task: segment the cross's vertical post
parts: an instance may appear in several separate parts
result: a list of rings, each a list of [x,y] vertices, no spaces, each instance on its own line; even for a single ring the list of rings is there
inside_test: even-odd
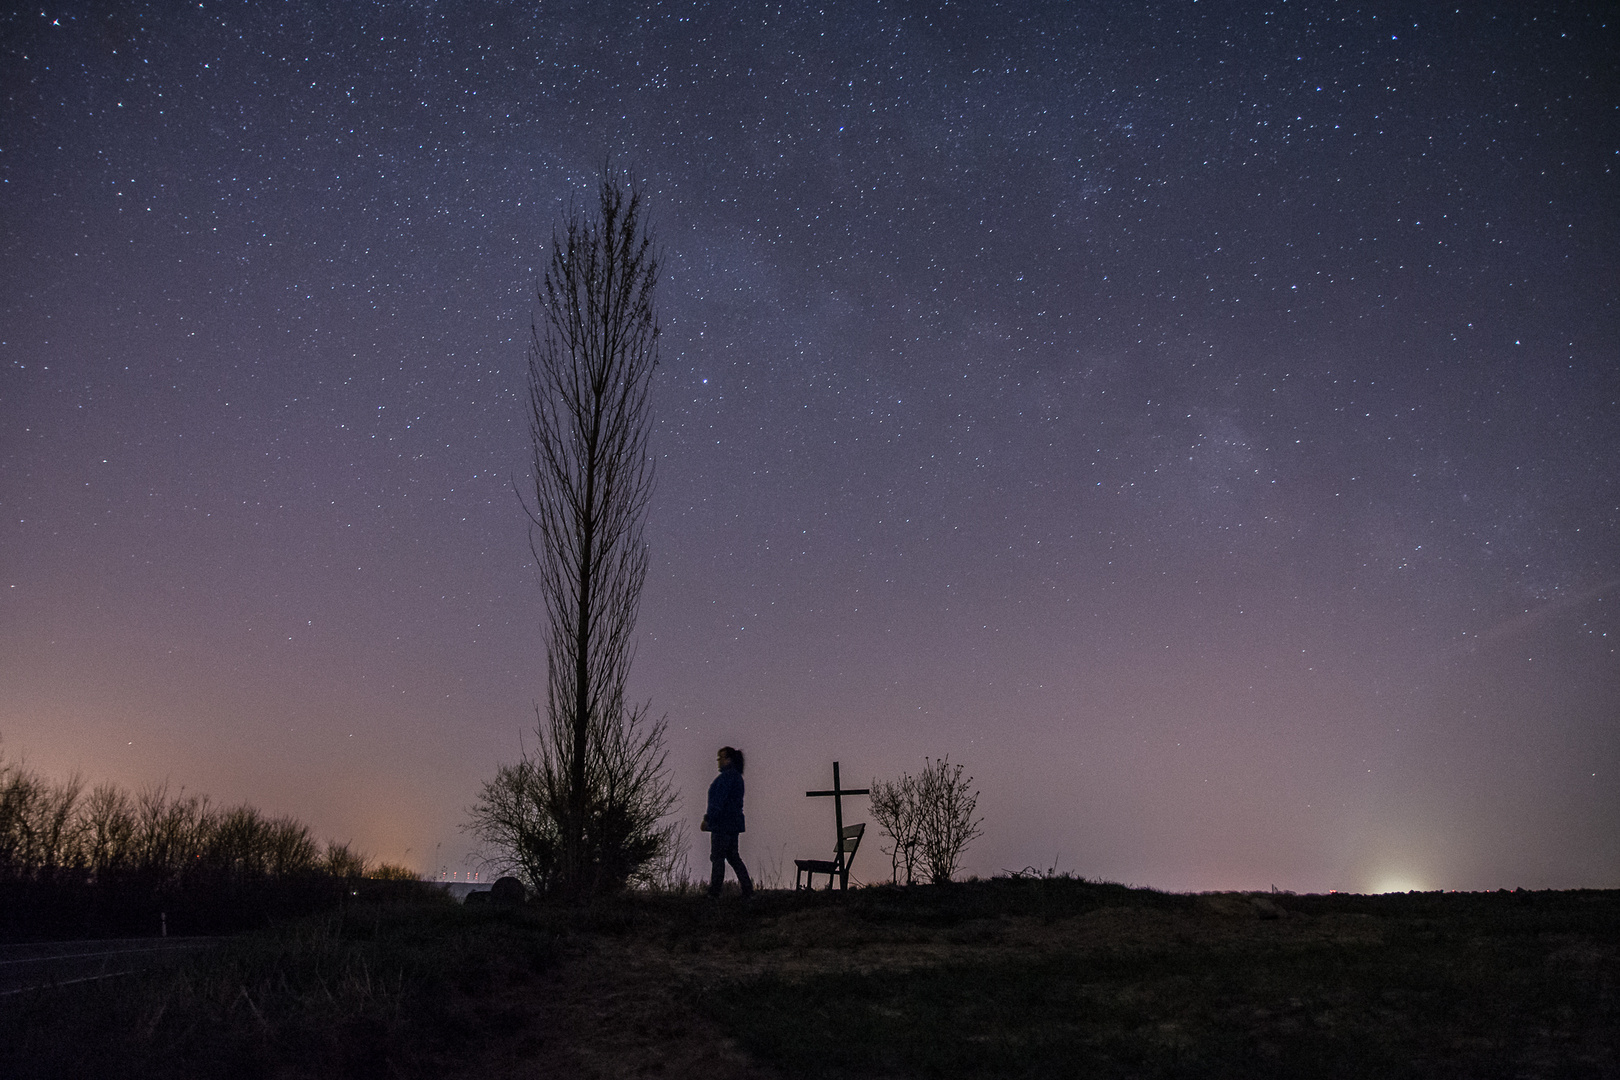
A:
[[[830,796],[834,799],[836,832],[835,837],[835,853],[833,863],[842,888],[847,888],[849,871],[844,844],[845,843],[841,801],[843,794],[858,795],[869,794],[869,789],[842,789],[839,762],[834,761],[833,766],[834,784],[831,790],[809,791],[805,794],[810,797]]]
[[[835,824],[836,832],[839,842],[838,854],[841,860],[842,850],[842,840],[843,832],[841,798],[842,793],[840,781],[839,762],[835,761],[833,765],[834,785]]]

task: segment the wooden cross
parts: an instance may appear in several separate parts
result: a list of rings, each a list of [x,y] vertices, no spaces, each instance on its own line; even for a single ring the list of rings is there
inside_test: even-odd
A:
[[[862,795],[869,794],[870,789],[842,789],[840,784],[839,764],[836,760],[833,764],[834,785],[831,790],[807,791],[807,797],[815,797],[832,796],[835,801],[835,810],[836,834],[842,844],[843,831],[841,799],[843,795]]]

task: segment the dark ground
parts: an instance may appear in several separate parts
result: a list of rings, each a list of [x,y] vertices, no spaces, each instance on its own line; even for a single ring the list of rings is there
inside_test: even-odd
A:
[[[1610,1077],[1620,1075],[1620,891],[1375,896],[1171,895],[1070,879],[1000,879],[941,887],[856,889],[847,895],[776,893],[712,903],[698,896],[632,896],[586,908],[468,909],[445,903],[366,904],[237,939],[169,970],[0,999],[0,1074],[23,1076],[315,1077],[319,1076],[850,1077]]]

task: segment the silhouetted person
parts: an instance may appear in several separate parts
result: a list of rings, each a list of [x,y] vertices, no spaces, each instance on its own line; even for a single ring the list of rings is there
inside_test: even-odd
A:
[[[728,861],[735,872],[743,897],[751,896],[753,884],[738,851],[738,835],[746,829],[743,811],[744,785],[743,777],[744,757],[741,751],[731,747],[722,747],[717,754],[718,775],[711,784],[708,793],[707,811],[700,827],[711,834],[711,874],[709,897],[719,897],[723,884],[725,867]]]

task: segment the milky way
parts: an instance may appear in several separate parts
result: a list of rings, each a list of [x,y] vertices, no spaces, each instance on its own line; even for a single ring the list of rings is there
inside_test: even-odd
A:
[[[52,774],[170,784],[305,817],[318,831],[435,875],[468,871],[470,842],[458,828],[480,782],[522,750],[545,687],[539,604],[518,497],[527,455],[521,380],[534,288],[553,225],[610,159],[642,176],[664,255],[655,447],[659,472],[634,690],[669,719],[672,774],[695,818],[718,744],[749,751],[748,857],[759,875],[830,845],[830,812],[805,789],[900,772],[947,753],[975,776],[985,823],[969,872],[1044,867],[1176,889],[1620,886],[1620,335],[1616,317],[1620,41],[1603,6],[1500,5],[1409,14],[1410,4],[1148,4],[513,4],[61,6],[0,19],[0,748]]]

